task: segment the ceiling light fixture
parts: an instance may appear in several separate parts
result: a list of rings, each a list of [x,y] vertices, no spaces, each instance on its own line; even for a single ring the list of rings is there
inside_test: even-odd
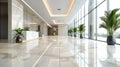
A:
[[[62,9],[56,9],[60,11]]]
[[[37,25],[37,23],[29,23],[27,24],[33,25]]]
[[[71,2],[66,13],[64,14],[53,14],[50,7],[48,3],[48,0],[43,0],[43,2],[45,6],[48,11],[49,15],[53,17],[54,15],[54,17],[57,16],[55,17],[60,16],[68,16],[72,8],[75,1],[76,0],[71,0]],[[59,9],[58,8],[58,10],[59,10]]]
[[[59,24],[66,24],[64,23],[56,23],[56,21],[54,19],[53,22],[55,24],[61,25]]]

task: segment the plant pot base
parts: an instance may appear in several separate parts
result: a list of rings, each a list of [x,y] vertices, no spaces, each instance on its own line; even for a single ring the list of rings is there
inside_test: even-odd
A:
[[[23,41],[23,39],[19,36],[17,36],[16,39],[16,43],[22,43]]]
[[[84,38],[83,37],[81,33],[80,35],[80,39]]]
[[[112,36],[108,36],[107,39],[107,44],[110,45],[115,45],[116,43],[115,38]]]

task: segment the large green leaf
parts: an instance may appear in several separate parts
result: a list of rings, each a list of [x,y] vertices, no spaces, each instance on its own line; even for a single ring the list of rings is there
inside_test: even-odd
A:
[[[83,24],[79,25],[78,29],[79,28],[80,35],[81,34],[85,31],[85,26],[86,25]]]
[[[77,27],[73,28],[74,33],[78,32],[77,31],[77,28],[75,28]]]
[[[113,36],[112,35],[114,34],[114,30],[115,32],[119,27],[120,29],[120,14],[116,12],[120,11],[119,10],[119,8],[115,8],[117,9],[114,9],[110,11],[105,11],[105,15],[99,18],[103,21],[105,22],[101,24],[100,23],[100,28],[104,28],[108,31],[109,35]]]

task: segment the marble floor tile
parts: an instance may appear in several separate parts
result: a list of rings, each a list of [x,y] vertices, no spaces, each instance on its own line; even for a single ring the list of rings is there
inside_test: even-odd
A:
[[[24,43],[18,44],[20,43],[0,43],[0,67],[120,67],[120,45],[110,46],[108,46],[105,42],[95,41],[96,40],[82,39],[76,38],[64,36],[47,36],[31,41],[29,41]]]

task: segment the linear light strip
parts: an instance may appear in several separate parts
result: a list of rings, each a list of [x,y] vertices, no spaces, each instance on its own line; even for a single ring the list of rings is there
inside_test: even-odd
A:
[[[71,2],[68,9],[66,14],[52,14],[51,8],[50,7],[48,3],[48,0],[43,0],[43,2],[46,8],[47,9],[50,16],[55,16],[53,17],[57,16],[55,17],[60,16],[68,16],[75,2],[75,0],[71,0]]]
[[[54,19],[53,22],[55,24],[66,24],[64,23],[56,23],[56,21]]]
[[[52,44],[48,45],[47,47],[39,57],[33,65],[32,67],[36,67],[36,66],[39,61],[47,51]]]
[[[75,2],[75,0],[71,0],[71,3],[68,9],[67,14],[68,16]]]

